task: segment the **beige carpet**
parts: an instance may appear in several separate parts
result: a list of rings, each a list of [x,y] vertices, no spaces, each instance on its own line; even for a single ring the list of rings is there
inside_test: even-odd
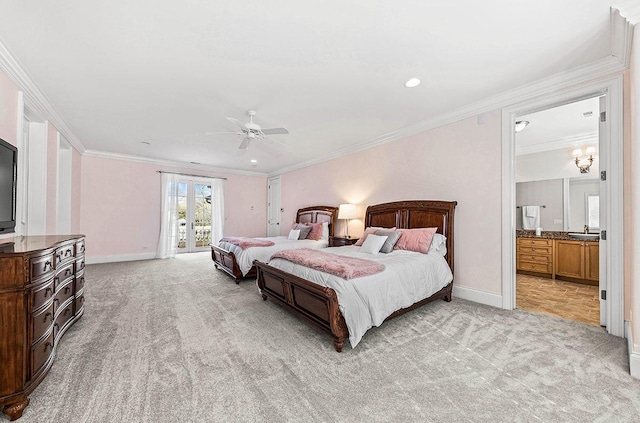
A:
[[[640,381],[630,378],[625,339],[609,336],[600,328],[524,311],[505,311],[457,299],[449,303],[437,301],[369,331],[355,350],[347,345],[342,353],[335,352],[330,338],[299,321],[272,302],[263,302],[251,280],[236,285],[229,277],[215,270],[207,252],[172,259],[86,266],[86,315],[64,336],[48,378],[35,390],[20,422],[447,422],[545,422],[638,421],[640,414]]]

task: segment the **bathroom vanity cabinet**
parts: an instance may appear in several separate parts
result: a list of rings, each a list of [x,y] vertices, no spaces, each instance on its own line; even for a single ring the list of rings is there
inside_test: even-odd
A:
[[[553,240],[549,239],[517,238],[516,249],[516,266],[518,271],[538,273],[544,274],[548,277],[554,278],[553,252]]]
[[[555,240],[555,274],[558,276],[563,276],[582,280],[590,284],[597,284],[599,277],[599,243],[579,240]]]
[[[516,269],[518,273],[527,274],[555,279],[556,277],[586,284],[597,285],[599,280],[599,242],[570,239],[565,239],[518,237],[516,241]]]

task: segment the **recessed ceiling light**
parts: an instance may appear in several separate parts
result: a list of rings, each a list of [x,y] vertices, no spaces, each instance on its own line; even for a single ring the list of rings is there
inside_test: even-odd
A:
[[[250,163],[254,163],[254,164],[258,162],[256,161],[258,160],[254,159],[249,160],[252,162]]]
[[[519,132],[526,128],[525,127],[531,122],[527,121],[518,121],[516,122],[515,123],[515,132]]]
[[[411,78],[403,85],[408,88],[412,88],[417,86],[421,83],[420,79],[416,78]]]

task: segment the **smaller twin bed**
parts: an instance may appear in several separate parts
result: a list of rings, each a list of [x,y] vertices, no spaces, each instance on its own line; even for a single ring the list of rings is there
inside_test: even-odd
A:
[[[378,253],[374,246],[374,254],[365,252],[373,242],[366,242],[361,247],[355,246],[329,248],[322,251],[329,254],[300,250],[279,252],[267,263],[257,263],[257,283],[264,300],[270,298],[306,321],[332,335],[336,350],[340,353],[347,338],[354,348],[368,329],[441,297],[450,302],[453,282],[453,221],[456,202],[419,200],[388,203],[368,207],[365,218],[365,227],[392,228],[404,233],[408,238],[415,235],[414,242],[409,249],[398,250],[391,246],[387,253]],[[380,241],[381,229],[370,233],[375,234],[372,241]],[[429,232],[433,237],[425,241],[424,232]],[[354,266],[349,267],[347,261],[355,261]],[[406,242],[402,238],[396,239],[397,243]]]
[[[274,253],[283,250],[305,248],[317,249],[328,247],[328,237],[333,236],[336,216],[338,211],[338,207],[322,206],[315,206],[299,209],[296,216],[296,224],[323,224],[323,231],[319,240],[307,239],[292,240],[285,236],[255,238],[255,244],[270,244],[265,246],[252,246],[250,239],[241,239],[223,238],[218,245],[211,244],[212,259],[216,268],[225,272],[235,279],[237,285],[242,278],[256,277],[256,268],[253,261],[267,262]],[[250,243],[243,248],[240,244],[246,242]]]

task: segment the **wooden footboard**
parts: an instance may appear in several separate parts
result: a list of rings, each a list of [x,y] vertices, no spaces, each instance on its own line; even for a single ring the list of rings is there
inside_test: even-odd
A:
[[[336,351],[341,352],[345,342],[349,336],[348,330],[343,316],[340,312],[336,293],[333,289],[321,286],[296,276],[280,270],[267,264],[255,261],[254,265],[257,270],[257,283],[264,300],[271,299],[284,306],[297,316],[316,327],[330,334],[333,338]],[[406,308],[398,310],[388,317],[385,321],[392,319],[432,301],[442,298],[446,301],[451,301],[453,281],[433,295]]]
[[[328,333],[333,337],[336,350],[340,353],[348,336],[348,330],[344,318],[339,310],[337,295],[333,289],[324,287],[282,271],[267,264],[255,261],[254,264],[257,269],[257,282],[263,299],[271,298],[276,302],[283,305],[296,315],[312,325]]]
[[[235,279],[235,283],[238,284],[243,277],[256,277],[256,269],[254,265],[247,274],[248,275],[243,276],[242,272],[233,253],[218,246],[212,244],[211,249],[212,259],[216,268],[225,272],[230,275]]]

